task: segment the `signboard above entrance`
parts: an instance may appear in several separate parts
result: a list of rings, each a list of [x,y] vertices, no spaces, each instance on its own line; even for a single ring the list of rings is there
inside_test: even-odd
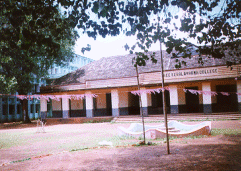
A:
[[[236,78],[238,73],[237,72],[237,67],[239,66],[233,66],[232,70],[226,66],[219,66],[217,67],[198,68],[184,69],[180,69],[169,71],[165,71],[164,73],[165,83],[181,82],[190,81],[195,81],[213,79],[232,78]],[[140,76],[140,80],[141,84],[156,84],[161,83],[161,72],[154,72],[150,73],[141,73]]]
[[[167,71],[164,75],[164,77],[170,77],[185,76],[201,75],[207,75],[211,74],[218,73],[218,69],[216,68],[214,69],[198,69],[187,71],[183,70],[185,71],[174,71],[170,72],[169,70],[169,72]]]

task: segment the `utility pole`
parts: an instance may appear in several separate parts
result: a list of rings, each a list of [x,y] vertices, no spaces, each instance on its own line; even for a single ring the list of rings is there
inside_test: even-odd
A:
[[[140,110],[141,115],[142,119],[143,130],[144,144],[146,144],[145,137],[145,133],[144,118],[143,111],[141,97],[141,93],[139,96]],[[138,90],[140,93],[140,87],[139,78],[138,67],[136,63],[136,70],[137,76]]]
[[[160,32],[160,25],[158,21],[158,27],[159,33],[160,39],[159,37],[160,44],[160,48],[161,64],[161,70],[162,86],[162,91],[163,89],[162,93],[163,109],[164,119],[166,130],[166,134],[167,150],[167,154],[170,154],[169,143],[168,128],[167,118],[166,107],[165,95],[164,82],[164,74],[163,61],[162,46],[162,42]]]

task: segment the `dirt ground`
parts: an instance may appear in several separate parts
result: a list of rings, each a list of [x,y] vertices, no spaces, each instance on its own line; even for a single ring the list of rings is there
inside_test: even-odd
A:
[[[86,150],[75,151],[75,152],[64,151],[60,153],[33,157],[29,160],[8,164],[0,166],[0,170],[4,171],[7,170],[17,170],[21,171],[34,170],[38,171],[39,170],[241,170],[241,134],[235,135],[221,135],[195,139],[175,139],[170,142],[170,150],[171,154],[167,155],[166,142],[160,145],[148,146],[137,146],[117,147],[94,148]],[[212,121],[212,128],[229,129],[241,129],[241,120],[236,121]],[[8,156],[1,155],[1,148],[0,150],[0,159]],[[122,126],[127,126],[127,124]]]

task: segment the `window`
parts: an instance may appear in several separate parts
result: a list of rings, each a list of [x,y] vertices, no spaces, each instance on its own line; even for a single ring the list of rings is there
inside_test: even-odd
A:
[[[14,115],[15,107],[14,105],[9,105],[9,115]]]
[[[31,104],[30,109],[31,107],[30,112],[30,113],[34,113],[34,104]]]
[[[40,110],[40,104],[36,104],[36,108],[35,111],[36,109],[35,113],[38,113]]]
[[[8,115],[8,105],[7,104],[3,104],[3,115]]]
[[[17,106],[17,114],[20,114],[21,112],[21,105],[19,103]]]

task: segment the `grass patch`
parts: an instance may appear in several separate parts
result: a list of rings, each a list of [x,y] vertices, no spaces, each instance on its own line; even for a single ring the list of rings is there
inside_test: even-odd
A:
[[[207,118],[203,119],[179,119],[181,120],[177,119],[177,121],[182,122],[195,122],[210,121],[224,121],[237,120],[241,120],[241,118],[231,119],[227,119],[229,118],[225,119],[226,118],[219,119],[210,118]]]
[[[236,135],[241,134],[241,129],[212,129],[211,131],[211,135],[215,136],[218,135]]]
[[[106,119],[107,118],[102,118],[104,119],[96,120],[92,119],[84,122],[82,123],[99,123],[110,122],[114,119],[110,118]]]
[[[70,150],[70,152],[81,151],[89,149],[88,147],[86,147],[82,148],[74,149]]]
[[[99,142],[105,141],[112,142],[112,146],[117,148],[121,147],[140,146],[140,141],[143,141],[143,138],[136,138],[124,136],[120,137],[118,135],[118,127],[120,123],[105,123],[101,124],[74,124],[62,125],[50,126],[45,129],[46,133],[36,133],[36,128],[21,129],[11,130],[1,130],[0,133],[1,140],[0,141],[0,149],[10,149],[8,148],[18,149],[14,155],[21,154],[23,160],[16,160],[11,163],[22,162],[26,160],[30,160],[29,156],[30,157],[39,156],[46,154],[53,154],[58,153],[64,151],[72,152],[77,151],[89,150],[94,149],[99,147]],[[241,129],[212,129],[212,135],[229,134],[241,134]],[[205,136],[190,136],[182,139],[175,137],[169,137],[170,143],[173,139],[176,144],[179,140],[182,141],[188,141],[188,139],[195,139],[202,138]],[[163,146],[166,142],[166,138],[161,139],[146,139],[146,143],[150,141],[152,144],[150,145],[158,145]],[[103,121],[107,121],[106,117]],[[27,149],[34,149],[32,150],[25,150]],[[128,127],[128,124],[124,125]]]
[[[31,158],[27,158],[25,159],[19,160],[10,162],[10,163],[14,163],[23,162],[29,160],[31,160]]]

